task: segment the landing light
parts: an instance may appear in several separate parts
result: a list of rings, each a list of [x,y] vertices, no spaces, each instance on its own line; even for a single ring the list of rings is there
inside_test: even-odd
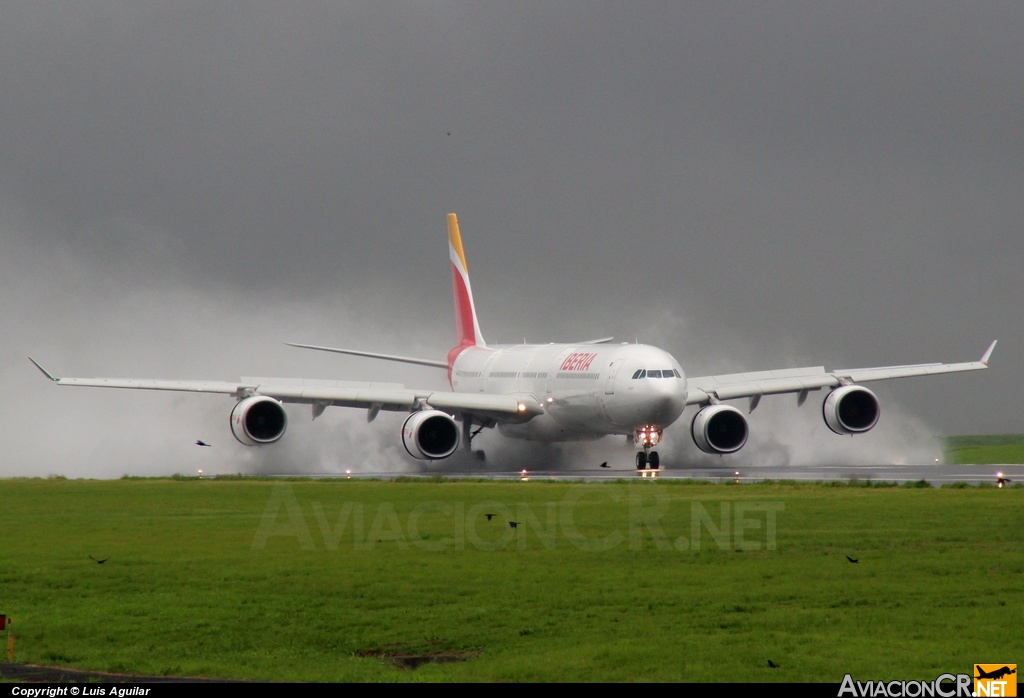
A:
[[[517,406],[519,412],[524,412],[527,410],[527,406],[525,403],[519,402]]]

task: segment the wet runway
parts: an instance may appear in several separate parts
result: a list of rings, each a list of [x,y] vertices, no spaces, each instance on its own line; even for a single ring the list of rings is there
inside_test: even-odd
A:
[[[605,481],[649,479],[664,480],[693,480],[748,483],[767,480],[789,480],[805,482],[828,481],[846,482],[852,480],[904,483],[924,480],[936,487],[946,484],[956,483],[996,485],[999,472],[1007,479],[1007,484],[1024,483],[1024,465],[928,465],[847,465],[825,466],[764,466],[735,470],[728,468],[673,468],[650,471],[605,468],[550,471],[541,470],[531,471],[436,471],[377,473],[328,474],[310,475],[308,477],[361,479],[366,478],[390,479],[397,477],[432,477],[507,480],[520,480]]]

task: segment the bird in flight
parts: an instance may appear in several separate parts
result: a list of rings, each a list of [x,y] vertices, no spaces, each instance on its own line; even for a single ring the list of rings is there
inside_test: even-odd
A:
[[[195,440],[195,445],[203,447],[211,447],[211,445],[202,441],[203,440]]]
[[[859,559],[855,559],[847,555],[846,558],[850,563],[854,563],[855,564],[859,563]]]
[[[104,564],[110,558],[98,559],[89,554],[89,558],[94,561],[98,564]]]

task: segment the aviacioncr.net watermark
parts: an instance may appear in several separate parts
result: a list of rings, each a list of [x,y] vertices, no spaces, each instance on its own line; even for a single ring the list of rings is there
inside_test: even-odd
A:
[[[271,539],[292,539],[302,550],[334,550],[350,546],[356,550],[371,550],[382,542],[402,549],[441,550],[473,549],[486,550],[541,548],[554,549],[562,540],[580,549],[599,552],[625,545],[634,551],[650,547],[660,550],[682,552],[709,549],[752,551],[776,549],[777,514],[784,511],[784,503],[776,501],[726,501],[674,500],[663,489],[608,486],[570,488],[560,499],[543,502],[456,501],[429,500],[411,506],[386,501],[370,504],[351,499],[329,505],[318,501],[300,502],[292,483],[278,483],[272,488],[251,545],[253,551],[263,550]],[[610,505],[615,517],[603,516]],[[610,517],[619,523],[607,523]]]

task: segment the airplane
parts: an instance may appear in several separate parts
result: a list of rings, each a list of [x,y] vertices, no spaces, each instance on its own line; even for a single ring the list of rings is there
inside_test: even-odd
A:
[[[1006,676],[1011,675],[1016,673],[1016,669],[1011,669],[1007,665],[989,672],[982,670],[979,665],[975,665],[979,675],[974,678],[979,679],[1000,679]]]
[[[678,421],[688,405],[698,408],[689,426],[693,442],[704,453],[726,455],[739,451],[748,440],[748,421],[741,410],[725,402],[747,398],[749,414],[765,395],[795,393],[801,406],[811,391],[829,389],[820,407],[827,427],[838,435],[857,435],[871,430],[880,420],[880,402],[863,382],[987,369],[997,341],[993,341],[977,362],[935,363],[828,371],[822,366],[688,377],[675,357],[657,347],[635,343],[613,343],[610,337],[569,344],[489,345],[481,334],[457,217],[448,213],[449,252],[455,313],[456,343],[442,360],[295,343],[289,346],[445,369],[451,391],[417,390],[394,384],[299,379],[245,378],[235,382],[55,377],[29,356],[46,378],[59,385],[227,394],[237,400],[229,415],[232,435],[245,446],[264,446],[281,440],[288,426],[284,403],[310,404],[314,421],[330,406],[364,408],[370,422],[383,410],[408,413],[400,433],[405,450],[415,459],[434,462],[451,456],[461,446],[472,452],[472,441],[483,429],[496,427],[506,437],[551,443],[588,440],[622,434],[636,446],[635,468],[657,470],[662,465],[658,450],[666,428]]]

